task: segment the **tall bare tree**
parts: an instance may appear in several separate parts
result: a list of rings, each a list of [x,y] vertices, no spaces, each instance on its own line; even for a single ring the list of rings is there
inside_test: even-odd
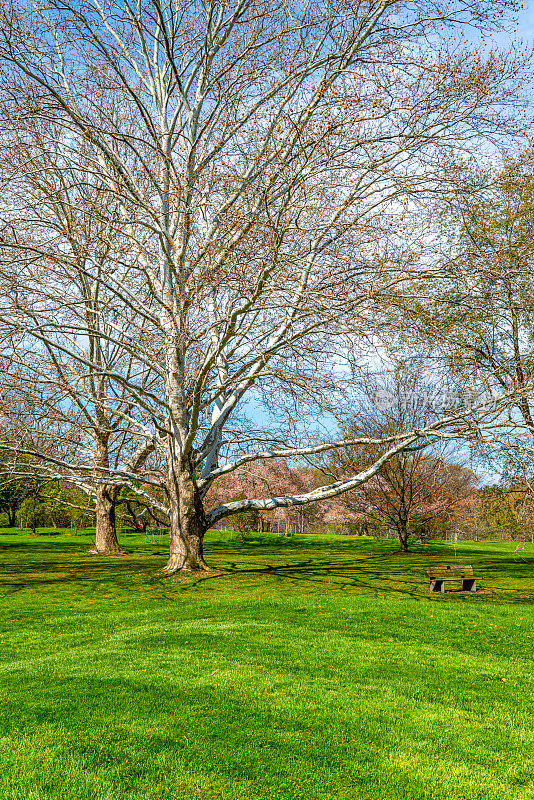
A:
[[[409,276],[406,265],[387,255],[392,240],[402,235],[402,203],[410,197],[444,189],[438,166],[456,148],[505,128],[505,109],[522,65],[515,56],[493,52],[485,58],[460,42],[462,26],[488,29],[498,24],[506,3],[490,2],[378,0],[299,3],[279,0],[243,0],[178,3],[156,0],[141,3],[37,1],[4,6],[0,58],[4,71],[3,96],[15,120],[22,101],[36,118],[60,125],[66,160],[72,161],[78,141],[91,161],[91,172],[111,195],[109,222],[126,240],[135,277],[125,283],[119,270],[97,278],[114,295],[113,306],[125,322],[133,315],[144,332],[139,338],[121,331],[120,346],[140,369],[127,375],[99,362],[96,368],[109,386],[124,388],[148,438],[166,459],[165,489],[171,528],[170,556],[166,570],[206,568],[201,544],[208,524],[234,512],[300,504],[340,494],[374,475],[385,461],[421,436],[436,437],[446,421],[390,439],[391,448],[359,474],[300,496],[257,498],[223,504],[206,515],[202,501],[213,481],[244,463],[260,459],[296,457],[338,446],[331,440],[318,444],[297,425],[290,441],[266,435],[245,424],[243,414],[264,395],[271,407],[286,395],[310,408],[324,408],[345,348],[378,332],[380,303],[391,302]],[[108,485],[131,477],[127,469],[103,468]],[[81,359],[71,347],[67,355],[92,370],[96,358]],[[13,232],[8,249],[18,246]]]
[[[84,156],[85,142],[77,140],[76,163],[68,162],[69,144],[63,140],[61,126],[36,119],[23,107],[19,127],[10,126],[11,137],[2,150],[1,174],[11,202],[4,219],[3,315],[4,320],[1,358],[4,376],[2,384],[2,429],[12,448],[13,458],[4,463],[4,479],[22,479],[39,471],[43,480],[66,479],[85,491],[95,508],[96,522],[95,552],[120,553],[115,520],[119,484],[105,482],[111,470],[123,466],[133,473],[154,450],[132,411],[132,404],[118,384],[110,381],[111,372],[127,375],[136,369],[133,352],[127,353],[118,336],[140,336],[136,314],[123,319],[106,284],[108,274],[120,270],[123,283],[128,283],[128,264],[123,241],[117,234],[108,211],[119,212],[115,198],[92,171]],[[22,449],[27,455],[22,461],[16,456]]]

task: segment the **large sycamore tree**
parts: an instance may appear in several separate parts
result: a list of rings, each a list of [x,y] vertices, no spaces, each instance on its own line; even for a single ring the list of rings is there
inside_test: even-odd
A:
[[[299,423],[299,413],[327,408],[335,394],[344,350],[380,335],[380,307],[401,302],[411,262],[395,254],[402,231],[403,208],[409,198],[443,190],[442,165],[453,151],[502,129],[521,65],[515,54],[481,53],[463,42],[463,28],[489,30],[499,23],[509,3],[386,0],[293,2],[285,0],[117,1],[24,0],[3,6],[0,48],[4,101],[9,111],[4,136],[28,114],[43,125],[57,125],[65,165],[76,164],[76,150],[84,151],[84,168],[111,199],[96,213],[122,245],[108,256],[116,261],[94,279],[113,297],[114,327],[98,331],[136,367],[115,369],[62,343],[63,355],[103,380],[106,407],[117,408],[117,397],[129,399],[118,411],[163,461],[166,469],[134,470],[110,464],[93,473],[93,480],[116,486],[127,481],[140,497],[159,481],[165,494],[152,493],[156,512],[168,515],[172,533],[167,571],[206,568],[201,544],[207,527],[224,516],[249,509],[266,510],[334,497],[374,475],[385,461],[416,440],[437,437],[445,425],[459,425],[467,412],[394,437],[377,461],[356,475],[301,495],[251,498],[222,504],[206,514],[203,499],[215,480],[254,460],[303,456],[339,445],[334,440],[310,442],[310,426]],[[37,261],[16,229],[8,202],[3,210],[2,259],[7,276],[14,259],[30,280]],[[30,308],[15,290],[18,329],[26,342],[38,333],[39,347],[54,348],[57,338],[52,319],[39,323],[40,305],[33,300]],[[263,403],[272,410],[279,405],[291,411],[287,426],[275,436],[245,421]],[[8,305],[1,318],[9,326]]]

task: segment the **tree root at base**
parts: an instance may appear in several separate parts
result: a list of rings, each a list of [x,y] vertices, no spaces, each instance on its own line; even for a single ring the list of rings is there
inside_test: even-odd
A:
[[[203,559],[197,557],[192,563],[186,558],[182,556],[171,556],[162,571],[163,575],[170,576],[180,572],[182,573],[195,572],[212,572],[211,568],[207,565]]]

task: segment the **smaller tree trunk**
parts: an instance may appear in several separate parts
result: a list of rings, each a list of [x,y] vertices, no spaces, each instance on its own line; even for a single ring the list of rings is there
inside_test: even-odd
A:
[[[14,508],[9,508],[7,509],[8,519],[8,527],[14,527],[16,523],[16,509]]]
[[[407,521],[401,518],[396,526],[400,545],[400,553],[407,553],[408,551],[409,534],[408,530]]]
[[[105,484],[98,486],[96,493],[96,522],[95,547],[91,552],[97,554],[121,555],[125,552],[120,546],[118,542],[116,530],[116,502],[118,491],[117,487]]]

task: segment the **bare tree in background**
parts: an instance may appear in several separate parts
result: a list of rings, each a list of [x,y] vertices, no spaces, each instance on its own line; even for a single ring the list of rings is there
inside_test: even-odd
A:
[[[11,200],[9,231],[14,238],[3,273],[4,313],[10,313],[2,341],[2,432],[14,453],[23,448],[27,457],[5,461],[3,481],[26,480],[38,473],[43,481],[64,480],[79,486],[94,505],[96,520],[95,552],[114,554],[122,552],[117,539],[116,512],[119,484],[106,482],[111,470],[122,468],[133,474],[154,449],[120,384],[109,379],[114,372],[126,376],[137,370],[134,354],[121,347],[120,333],[142,335],[136,316],[123,317],[106,285],[108,274],[121,270],[121,282],[128,285],[128,263],[123,241],[110,221],[109,210],[118,214],[117,200],[85,163],[86,143],[77,141],[76,164],[70,162],[60,126],[34,119],[26,107],[18,128],[10,127],[11,139],[3,146],[0,170]]]
[[[461,424],[466,413],[387,438],[391,446],[359,474],[302,495],[250,499],[224,504],[205,514],[202,500],[215,480],[249,461],[307,455],[339,446],[339,441],[310,442],[311,432],[296,424],[290,435],[275,437],[246,424],[242,415],[264,397],[271,408],[284,396],[306,410],[327,408],[340,382],[337,366],[346,348],[380,333],[380,306],[394,301],[411,275],[406,264],[389,255],[402,232],[402,204],[412,196],[444,190],[441,166],[450,153],[506,127],[505,105],[513,98],[522,63],[515,55],[489,53],[487,58],[461,44],[461,26],[490,29],[499,23],[507,3],[377,1],[292,3],[261,0],[177,4],[150,0],[146,4],[38,1],[4,6],[0,58],[4,72],[3,97],[15,121],[22,103],[36,119],[60,126],[65,161],[76,164],[77,146],[91,159],[90,173],[110,194],[108,225],[125,241],[128,280],[120,269],[95,278],[110,294],[119,332],[98,332],[138,366],[137,371],[118,370],[70,347],[67,357],[102,376],[108,395],[124,392],[133,409],[128,418],[167,462],[164,486],[171,529],[170,557],[165,571],[205,568],[202,545],[207,526],[223,517],[247,509],[265,510],[337,496],[373,476],[388,459],[423,436],[432,441],[446,424]],[[15,252],[27,255],[7,207],[4,212],[3,259],[9,265]],[[46,350],[56,338],[26,319],[20,322],[25,336],[36,336]],[[111,465],[100,470],[107,486],[136,476]],[[5,327],[13,323],[9,302],[1,312]],[[143,335],[129,327],[131,318]]]
[[[359,514],[367,521],[394,530],[399,540],[401,552],[408,552],[409,541],[418,536],[423,536],[434,520],[445,517],[457,506],[471,496],[479,478],[465,464],[465,455],[459,451],[457,442],[437,442],[426,448],[421,440],[388,460],[374,477],[343,497],[342,504],[350,515]],[[358,385],[361,401],[360,410],[348,420],[344,428],[345,437],[356,438],[366,433],[378,440],[411,429],[424,428],[446,411],[447,394],[439,380],[433,384],[424,380],[424,366],[418,361],[411,365],[403,365],[387,374],[362,376]],[[384,449],[380,444],[366,448],[348,447],[336,452],[329,469],[339,476],[352,474],[375,462]]]

